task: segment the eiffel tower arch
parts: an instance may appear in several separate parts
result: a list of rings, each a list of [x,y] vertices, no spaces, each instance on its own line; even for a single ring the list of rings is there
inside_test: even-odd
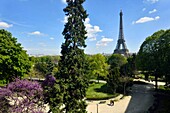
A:
[[[117,43],[116,48],[114,51],[114,54],[123,54],[125,56],[129,56],[129,50],[127,48],[124,37],[123,28],[123,20],[122,15],[123,17],[122,9],[120,12],[120,22],[119,35]]]

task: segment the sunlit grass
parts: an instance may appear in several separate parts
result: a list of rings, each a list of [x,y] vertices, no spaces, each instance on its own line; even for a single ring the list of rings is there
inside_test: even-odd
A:
[[[107,87],[106,83],[94,83],[90,84],[90,85],[86,93],[86,98],[89,100],[96,100],[107,99],[115,97],[119,95],[118,93],[114,94],[110,92],[112,91]]]

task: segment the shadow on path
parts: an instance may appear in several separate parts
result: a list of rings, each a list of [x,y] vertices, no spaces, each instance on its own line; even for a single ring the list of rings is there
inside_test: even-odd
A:
[[[153,84],[149,84],[145,83],[143,84],[135,84],[132,86],[132,90],[130,94],[131,98],[131,99],[125,112],[126,113],[147,113],[148,110],[150,106],[152,106],[154,99],[153,94],[154,90],[154,86]]]

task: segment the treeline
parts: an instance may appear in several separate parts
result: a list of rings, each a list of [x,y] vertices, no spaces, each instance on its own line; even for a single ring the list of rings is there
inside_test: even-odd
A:
[[[36,57],[33,56],[29,57],[29,58],[32,63],[31,63],[32,65],[30,71],[26,77],[35,78],[45,78],[45,76],[49,74],[54,75],[58,72],[58,63],[60,59],[60,56],[46,56]]]
[[[131,56],[127,58],[119,54],[106,55],[100,54],[95,54],[93,55],[85,55],[88,66],[86,67],[88,72],[88,79],[95,79],[106,80],[110,70],[114,68],[119,68],[120,75],[132,77],[137,72],[135,64],[136,53]],[[35,57],[33,56],[29,57],[29,58],[32,63],[32,67],[28,75],[30,77],[45,78],[45,76],[49,74],[54,75],[58,73],[58,63],[60,59],[60,56],[58,55],[54,56],[47,56]]]
[[[108,82],[108,85],[112,85],[110,86],[114,89],[113,92],[115,92],[118,87],[123,82],[130,80],[130,77],[134,77],[137,72],[135,63],[136,55],[137,54],[134,54],[131,56],[127,58],[119,54],[106,55],[100,54],[97,54],[93,55],[85,55],[85,57],[87,65],[85,68],[87,75],[85,76],[89,79],[87,80],[104,80]],[[32,78],[36,77],[37,78],[44,78],[48,75],[50,74],[51,75],[56,76],[61,73],[59,73],[58,68],[59,68],[58,63],[60,59],[60,56],[49,56],[33,57],[34,56],[30,57],[30,59],[32,62],[32,67],[28,75],[28,77]]]
[[[154,34],[146,38],[144,42],[143,42],[137,55],[136,63],[138,68],[138,70],[142,71],[145,75],[148,80],[149,75],[150,76],[155,76],[156,86],[157,89],[157,81],[158,77],[163,77],[165,80],[167,85],[168,84],[170,83],[170,30],[161,30],[154,33]]]

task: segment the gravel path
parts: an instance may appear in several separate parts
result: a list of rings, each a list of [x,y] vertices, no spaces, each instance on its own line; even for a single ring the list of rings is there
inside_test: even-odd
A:
[[[125,113],[127,106],[131,98],[132,97],[128,96],[124,98],[125,99],[120,100],[117,102],[115,102],[114,106],[109,106],[109,102],[107,102],[104,104],[98,104],[98,112],[97,111],[97,104],[89,104],[87,108],[88,113],[121,113]]]
[[[116,102],[115,102],[114,106],[109,106],[109,101],[106,101],[106,102],[102,104],[98,104],[97,102],[92,102],[88,104],[87,109],[88,113],[141,113],[146,113],[148,109],[153,103],[154,97],[153,98],[154,85],[152,84],[140,85],[137,84],[133,85],[131,94],[129,95],[131,96],[127,96],[120,100]],[[98,112],[97,111],[97,105],[98,107]]]

